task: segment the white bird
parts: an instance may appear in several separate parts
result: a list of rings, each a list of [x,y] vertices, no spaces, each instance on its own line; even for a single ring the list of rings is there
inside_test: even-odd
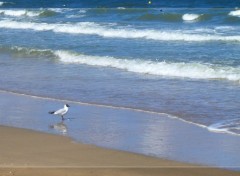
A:
[[[70,106],[67,104],[66,105],[65,103],[64,108],[54,111],[50,111],[49,114],[51,114],[58,115],[62,117],[62,120],[64,120],[64,115],[67,113]]]

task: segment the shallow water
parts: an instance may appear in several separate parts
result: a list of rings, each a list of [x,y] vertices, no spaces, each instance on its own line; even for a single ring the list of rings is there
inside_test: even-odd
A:
[[[165,114],[145,112],[137,110],[103,106],[93,105],[88,105],[77,102],[25,95],[3,92],[1,91],[0,95],[1,101],[0,120],[1,124],[9,126],[31,129],[39,131],[69,136],[75,140],[83,143],[92,144],[103,147],[127,151],[158,157],[179,161],[204,165],[222,167],[230,169],[239,170],[240,168],[239,150],[240,138],[237,136],[220,133],[212,133],[205,128],[184,122],[176,118],[170,117]],[[57,109],[62,107],[63,103],[67,103],[71,106],[68,113],[65,117],[66,121],[61,121],[61,118],[48,114],[48,111]]]
[[[23,56],[14,59],[8,54],[4,54],[1,58],[2,69],[0,71],[1,75],[0,82],[1,89],[52,97],[61,98],[85,102],[91,102],[101,104],[105,104],[117,106],[130,107],[165,113],[176,116],[185,120],[202,125],[208,126],[230,120],[239,118],[239,84],[217,80],[194,80],[185,78],[177,79],[148,75],[137,74],[119,70],[116,72],[114,68],[91,67],[79,64],[68,64],[62,63],[56,59],[50,60],[42,57],[36,58],[26,58]],[[239,133],[239,124],[232,128],[226,128],[226,132],[230,132]]]

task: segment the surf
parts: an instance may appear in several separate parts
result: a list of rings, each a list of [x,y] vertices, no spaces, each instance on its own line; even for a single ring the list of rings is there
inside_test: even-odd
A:
[[[3,6],[5,2],[0,2],[0,6]]]
[[[178,41],[201,42],[219,41],[232,42],[240,42],[240,35],[221,35],[200,33],[198,34],[188,33],[188,31],[170,30],[143,29],[143,30],[131,28],[119,28],[116,26],[109,24],[109,26],[105,25],[101,25],[97,23],[93,22],[82,22],[71,24],[67,23],[42,23],[26,22],[22,22],[11,20],[0,20],[0,28],[15,29],[27,30],[42,31],[51,31],[55,33],[77,34],[86,35],[97,35],[106,38],[114,38],[137,39],[141,39],[161,41]]]
[[[183,20],[186,21],[195,21],[199,20],[200,15],[196,14],[184,14],[182,17]]]
[[[50,17],[58,14],[57,10],[44,9],[36,10],[31,10],[15,9],[3,9],[5,10],[0,10],[0,15],[8,16],[9,17]]]
[[[236,10],[229,12],[229,15],[232,16],[240,17],[240,10]]]
[[[187,78],[192,79],[215,80],[225,80],[240,83],[240,67],[236,66],[236,67],[231,66],[200,62],[182,62],[164,61],[148,60],[144,60],[140,58],[131,59],[127,58],[118,58],[110,56],[99,56],[87,55],[83,53],[73,52],[75,51],[61,50],[41,49],[27,48],[14,46],[12,47],[0,47],[0,52],[7,52],[12,53],[16,56],[33,57],[45,57],[51,59],[56,59],[60,62],[66,64],[82,64],[95,67],[106,67],[113,68],[135,73],[142,74],[146,74],[174,78]]]
[[[169,77],[188,78],[195,79],[222,80],[226,80],[231,81],[240,82],[240,68],[238,67],[224,66],[216,65],[208,63],[192,62],[183,62],[149,61],[138,59],[131,60],[127,59],[121,59],[108,56],[92,56],[81,54],[73,53],[75,52],[62,51],[54,51],[54,54],[58,57],[61,62],[69,64],[84,64],[92,66],[109,67],[115,68],[141,74],[147,74],[161,76]]]

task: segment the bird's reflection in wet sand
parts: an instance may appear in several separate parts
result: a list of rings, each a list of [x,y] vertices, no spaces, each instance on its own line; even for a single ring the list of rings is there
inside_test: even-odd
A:
[[[50,129],[51,128],[63,134],[67,134],[68,128],[67,130],[67,126],[68,125],[64,124],[63,120],[62,122],[60,122],[56,124],[50,125]]]

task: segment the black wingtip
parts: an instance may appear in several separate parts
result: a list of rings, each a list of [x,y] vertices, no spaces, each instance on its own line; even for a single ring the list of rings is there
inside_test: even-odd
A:
[[[54,114],[55,111],[49,111],[51,112],[47,112],[50,114]]]

